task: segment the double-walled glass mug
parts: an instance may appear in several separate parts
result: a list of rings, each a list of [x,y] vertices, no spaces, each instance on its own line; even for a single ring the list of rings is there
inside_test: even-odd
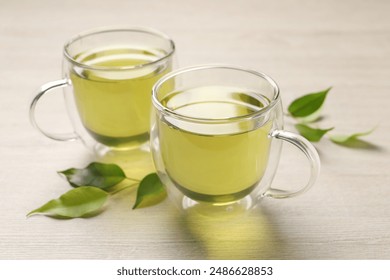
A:
[[[281,99],[278,86],[271,78],[259,72],[226,65],[202,65],[175,71],[164,76],[153,87],[152,100],[153,106],[150,142],[154,161],[158,174],[166,187],[169,196],[180,209],[201,209],[231,211],[235,209],[252,209],[263,197],[286,198],[301,194],[313,185],[319,173],[320,163],[318,154],[313,146],[303,137],[283,130],[283,116]],[[306,184],[297,190],[285,190],[273,188],[271,184],[276,173],[283,140],[291,143],[303,152],[309,162],[310,175]]]
[[[63,141],[80,140],[88,147],[98,154],[104,154],[109,151],[123,151],[139,146],[148,142],[149,134],[152,87],[157,80],[172,70],[173,58],[175,50],[174,42],[167,36],[158,31],[147,28],[104,28],[77,35],[65,44],[63,52],[63,79],[46,83],[32,101],[30,109],[30,118],[33,125],[46,136],[53,139]],[[48,93],[57,92],[52,90],[63,87],[68,112],[74,128],[74,132],[63,134],[54,134],[41,128],[36,121],[35,112],[36,106],[39,100]]]

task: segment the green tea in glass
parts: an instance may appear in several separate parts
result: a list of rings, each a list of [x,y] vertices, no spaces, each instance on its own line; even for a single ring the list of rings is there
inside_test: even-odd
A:
[[[283,130],[283,115],[280,95],[278,86],[272,79],[263,73],[239,67],[226,65],[201,65],[174,71],[161,78],[153,87],[153,111],[151,125],[151,145],[154,162],[159,176],[163,182],[170,198],[182,210],[198,209],[203,214],[213,212],[242,212],[255,207],[263,197],[284,198],[295,196],[305,191],[313,185],[318,175],[320,162],[315,148],[304,138],[296,134]],[[275,188],[271,185],[278,166],[282,140],[289,142],[301,150],[307,157],[310,170],[310,175],[306,184],[293,189],[283,189]]]
[[[63,73],[64,79],[44,85],[41,91],[33,101],[31,114],[33,123],[46,135],[57,140],[71,140],[80,139],[89,147],[99,154],[103,154],[109,151],[120,151],[132,149],[147,143],[149,136],[149,130],[151,103],[151,88],[157,80],[172,70],[174,47],[174,43],[165,35],[155,30],[144,28],[119,28],[117,29],[102,29],[78,35],[65,44],[64,53]],[[34,114],[35,105],[41,96],[56,87],[65,87],[64,91],[68,110],[75,130],[73,134],[53,135],[40,128],[35,121]]]

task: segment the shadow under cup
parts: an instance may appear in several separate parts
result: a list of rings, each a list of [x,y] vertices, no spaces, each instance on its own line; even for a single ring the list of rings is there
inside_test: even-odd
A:
[[[152,87],[158,79],[172,70],[172,63],[174,51],[174,43],[165,35],[155,30],[144,28],[125,28],[121,29],[102,29],[79,35],[69,41],[64,47],[63,74],[63,83],[58,85],[65,87],[64,91],[67,107],[75,132],[68,137],[55,135],[43,132],[45,135],[57,140],[72,140],[79,139],[98,154],[103,154],[109,151],[119,151],[128,150],[146,143],[149,139],[149,134],[151,103],[151,93]]]
[[[313,175],[306,186],[299,191],[291,192],[271,189],[271,182],[276,172],[281,150],[281,139],[291,142],[297,146],[302,143],[309,150],[310,160],[318,156],[309,143],[301,137],[281,130],[283,125],[282,107],[278,88],[275,82],[264,74],[236,67],[220,65],[204,65],[176,71],[165,76],[157,82],[153,89],[153,98],[154,111],[151,129],[151,144],[154,162],[159,175],[166,187],[169,195],[180,209],[197,208],[207,212],[216,209],[241,211],[253,208],[262,196],[271,196],[277,198],[292,196],[303,191],[313,184],[318,172],[317,163],[313,163]]]

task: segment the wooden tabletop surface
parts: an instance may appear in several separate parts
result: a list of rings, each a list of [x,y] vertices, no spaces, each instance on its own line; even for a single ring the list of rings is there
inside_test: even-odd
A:
[[[195,0],[91,1],[14,0],[0,3],[0,259],[390,259],[390,179],[389,174],[390,108],[390,2],[383,0],[309,1],[303,0],[263,1],[251,0],[235,1],[231,0],[217,1]],[[301,196],[284,200],[264,199],[259,208],[242,218],[208,219],[190,215],[186,216],[177,211],[168,200],[154,207],[131,210],[135,197],[135,191],[124,192],[112,198],[103,213],[90,219],[58,220],[42,216],[25,217],[29,211],[69,190],[69,185],[55,172],[71,167],[83,167],[93,159],[80,142],[57,142],[46,138],[33,129],[28,120],[28,106],[35,92],[45,82],[61,78],[62,46],[67,39],[90,28],[113,25],[148,26],[164,32],[176,41],[178,63],[180,67],[206,63],[226,63],[240,65],[270,74],[279,84],[285,108],[295,97],[332,86],[324,107],[320,127],[335,127],[333,133],[354,133],[376,128],[374,132],[364,138],[367,144],[353,148],[336,145],[326,138],[315,144],[321,156],[322,166],[320,178],[312,189]],[[285,146],[275,184],[286,187],[301,182],[306,174],[297,152]],[[54,131],[70,130],[62,95],[49,96],[42,106],[43,122]],[[121,163],[130,175],[139,175],[153,169],[149,154],[140,152],[133,157],[122,159]],[[285,128],[294,131],[293,121],[285,119]]]

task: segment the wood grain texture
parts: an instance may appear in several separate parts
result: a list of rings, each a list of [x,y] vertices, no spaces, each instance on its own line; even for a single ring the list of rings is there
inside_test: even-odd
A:
[[[390,110],[390,34],[389,1],[335,1],[257,1],[253,0],[235,1],[178,0],[110,1],[40,1],[14,0],[0,3],[0,241],[0,259],[325,259],[390,259],[390,180],[389,176]],[[131,211],[135,193],[130,191],[114,198],[101,215],[90,219],[56,220],[44,217],[24,217],[29,211],[66,191],[69,187],[55,172],[70,167],[82,167],[92,159],[80,143],[58,143],[45,138],[32,128],[28,119],[28,107],[34,91],[43,83],[61,77],[62,44],[70,37],[84,30],[107,25],[133,25],[154,27],[170,35],[176,41],[179,66],[216,62],[242,65],[267,73],[277,81],[282,90],[282,97],[285,105],[301,94],[333,86],[324,109],[323,127],[335,126],[335,134],[365,131],[377,125],[376,131],[365,138],[370,144],[360,149],[351,149],[336,145],[325,139],[316,145],[321,155],[322,165],[321,175],[315,187],[302,196],[287,200],[264,200],[260,208],[247,217],[213,221],[192,215],[184,216],[174,210],[168,201],[154,207]],[[305,174],[294,150],[285,147],[275,184],[283,186],[300,182]],[[62,97],[47,100],[45,124],[56,131],[69,128]],[[126,163],[128,173],[142,171],[131,169],[133,163],[129,159]],[[292,122],[286,119],[286,129],[294,130]],[[147,157],[142,164],[149,165]]]

